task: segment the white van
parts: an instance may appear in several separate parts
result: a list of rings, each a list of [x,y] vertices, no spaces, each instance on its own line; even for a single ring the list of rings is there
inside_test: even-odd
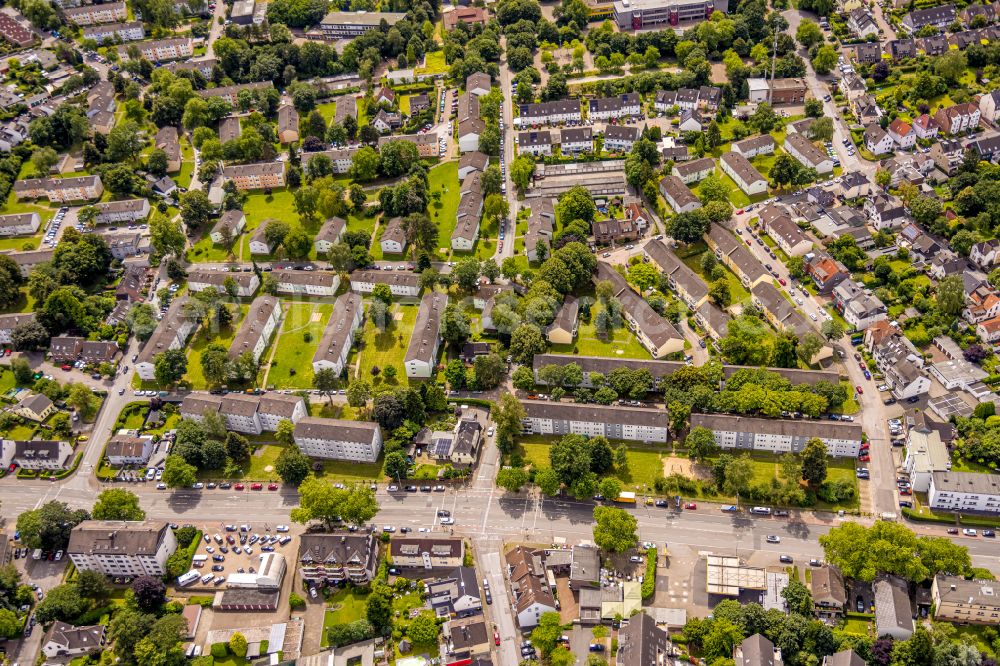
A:
[[[751,513],[757,515],[767,515],[767,516],[771,515],[772,511],[769,507],[754,507],[751,509]]]
[[[199,571],[191,570],[177,578],[177,583],[178,587],[184,587],[192,584],[201,578]]]

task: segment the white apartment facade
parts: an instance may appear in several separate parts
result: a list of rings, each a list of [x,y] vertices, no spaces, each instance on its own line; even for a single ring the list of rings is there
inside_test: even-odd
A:
[[[344,460],[355,462],[373,462],[377,460],[382,448],[382,437],[380,428],[377,423],[330,419],[314,417],[304,417],[296,424],[293,436],[296,444],[304,455],[316,458]]]
[[[134,576],[145,575],[160,577],[165,576],[167,559],[177,550],[178,544],[173,532],[165,522],[153,521],[108,521],[86,520],[72,530],[67,551],[68,556],[78,570],[93,570],[108,576]]]
[[[691,427],[704,427],[712,431],[717,445],[724,449],[765,451],[775,453],[801,452],[811,438],[819,438],[827,448],[828,455],[835,457],[856,457],[860,449],[862,426],[849,423],[796,420],[761,419],[721,414],[692,414]]]

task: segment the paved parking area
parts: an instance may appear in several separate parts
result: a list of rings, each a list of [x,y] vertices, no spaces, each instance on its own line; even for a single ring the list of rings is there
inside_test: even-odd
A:
[[[270,531],[251,524],[252,531],[246,532],[227,532],[224,526],[214,525],[200,525],[204,535],[195,554],[207,556],[204,566],[198,569],[203,576],[210,573],[217,577],[226,577],[234,573],[251,573],[250,568],[257,569],[262,551],[262,539],[270,540],[275,537],[289,536],[292,540],[283,546],[277,542],[268,544],[276,552],[284,555],[288,566],[294,566],[295,557],[298,546],[296,536],[289,534],[277,534],[271,526]],[[218,587],[213,583],[203,586],[200,582],[185,589],[212,588]],[[222,562],[214,560],[216,556],[223,558]],[[244,544],[239,543],[242,536],[246,540]],[[204,537],[208,537],[210,541],[206,541]],[[218,566],[220,570],[212,570]]]

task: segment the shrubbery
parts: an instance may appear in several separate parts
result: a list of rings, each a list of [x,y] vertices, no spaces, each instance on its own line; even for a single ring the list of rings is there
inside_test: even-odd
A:
[[[374,635],[374,629],[370,622],[366,619],[360,619],[347,624],[328,627],[328,638],[330,645],[337,647],[366,640]]]
[[[647,600],[652,598],[655,592],[655,583],[657,563],[657,549],[654,547],[646,550],[646,569],[641,589],[642,600]]]
[[[212,644],[211,649],[211,656],[216,659],[225,659],[228,655],[228,647],[226,643],[219,642]]]

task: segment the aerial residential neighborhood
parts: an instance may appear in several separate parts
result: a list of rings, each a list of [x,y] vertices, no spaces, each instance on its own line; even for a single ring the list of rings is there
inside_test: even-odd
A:
[[[0,645],[4,663],[160,666],[371,666],[723,666],[994,666],[1000,656],[996,532],[1000,527],[1000,89],[1000,18],[995,4],[840,0],[518,0],[331,3],[325,0],[22,0],[0,7]]]

